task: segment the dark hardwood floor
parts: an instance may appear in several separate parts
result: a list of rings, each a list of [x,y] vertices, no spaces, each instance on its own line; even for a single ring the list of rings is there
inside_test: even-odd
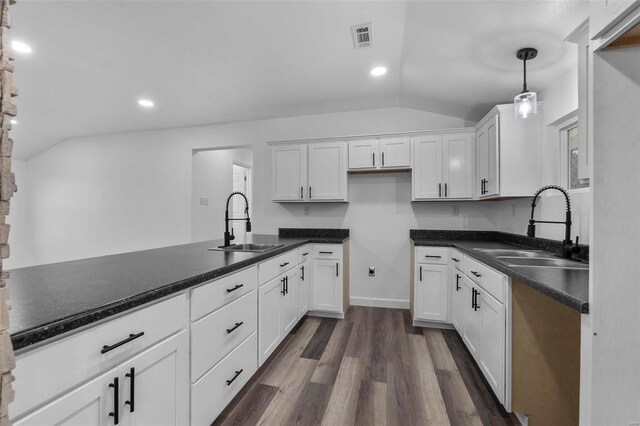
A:
[[[414,328],[408,310],[361,307],[350,307],[344,320],[307,317],[300,323],[218,418],[214,425],[409,425],[513,425],[512,419],[495,398],[456,331]]]

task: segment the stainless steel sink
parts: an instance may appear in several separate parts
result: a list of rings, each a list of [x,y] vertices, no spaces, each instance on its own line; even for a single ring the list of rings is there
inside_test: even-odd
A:
[[[476,248],[477,251],[484,253],[488,255],[493,256],[500,258],[506,257],[507,258],[515,257],[516,258],[551,258],[554,256],[551,254],[546,252],[529,250],[505,249],[484,249]]]
[[[276,249],[276,248],[283,247],[283,244],[269,244],[247,243],[237,244],[231,245],[227,247],[220,247],[210,248],[207,250],[217,251],[240,252],[252,252],[261,253]]]
[[[501,261],[512,267],[546,268],[578,269],[588,269],[589,265],[588,264],[570,260],[555,258],[533,258],[521,257],[519,258],[514,257],[510,258],[500,258]]]

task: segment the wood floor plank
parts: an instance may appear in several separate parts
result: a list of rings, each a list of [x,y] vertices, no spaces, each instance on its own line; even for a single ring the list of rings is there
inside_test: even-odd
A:
[[[450,421],[452,425],[473,426],[482,426],[482,423],[458,370],[440,370],[436,369],[436,374],[448,415]]]
[[[404,327],[405,333],[410,334],[422,334],[422,328],[413,326],[413,320],[410,311],[406,310],[402,310],[403,315]]]
[[[372,326],[369,344],[370,348],[366,360],[366,378],[373,381],[386,382],[387,376],[387,366],[390,347],[393,339],[393,319],[390,309],[374,308],[372,315]]]
[[[247,426],[256,424],[279,390],[279,388],[261,384],[257,384],[250,389],[231,413],[225,418],[221,420],[221,415],[212,425],[226,425],[224,426],[238,425]]]
[[[319,361],[318,365],[312,376],[311,381],[317,383],[330,384],[334,384],[339,369],[353,328],[353,323],[349,321],[338,322],[323,354]]]
[[[360,386],[355,418],[355,425],[370,426],[368,425],[382,426],[386,426],[387,415],[386,411],[387,405],[387,384],[381,382],[362,380]]]
[[[332,385],[309,382],[307,382],[296,402],[295,407],[288,421],[284,422],[288,425],[317,425],[321,424],[326,409],[329,402],[332,390]]]
[[[333,333],[337,323],[337,319],[324,318],[321,322],[314,334],[302,353],[300,357],[311,359],[320,360]]]
[[[391,341],[390,348],[388,355],[388,361],[392,363],[410,363],[411,359],[408,347],[408,342],[404,328],[404,310],[392,310],[392,327],[393,333]]]
[[[424,328],[423,331],[434,366],[436,370],[442,370],[457,371],[457,367],[453,358],[443,337],[441,330]]]
[[[512,425],[513,422],[500,403],[493,394],[488,384],[482,377],[478,367],[475,363],[458,334],[454,331],[442,331],[443,336],[451,354],[455,361],[466,388],[472,400],[483,425]]]
[[[354,424],[358,401],[361,382],[363,374],[363,365],[359,358],[344,357],[338,373],[331,395],[331,396],[322,424],[327,426],[346,425],[350,425]]]

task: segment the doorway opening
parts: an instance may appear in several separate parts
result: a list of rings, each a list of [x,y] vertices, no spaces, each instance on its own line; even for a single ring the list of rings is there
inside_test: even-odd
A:
[[[233,191],[242,192],[247,198],[249,202],[249,215],[252,216],[251,177],[251,167],[238,162],[233,162],[232,173]],[[232,198],[232,203],[230,215],[234,218],[244,217],[245,213],[244,209],[245,205],[244,201],[241,197],[237,196]],[[244,222],[240,221],[232,221],[234,234],[238,238],[243,241],[246,239],[246,227]]]

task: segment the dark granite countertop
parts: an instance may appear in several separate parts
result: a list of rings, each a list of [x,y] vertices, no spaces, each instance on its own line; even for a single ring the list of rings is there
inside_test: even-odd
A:
[[[409,235],[415,246],[442,246],[453,247],[465,254],[513,278],[563,304],[583,313],[589,313],[589,269],[531,268],[512,268],[501,262],[495,257],[474,249],[478,248],[501,249],[518,249],[547,251],[552,255],[558,254],[561,247],[560,242],[557,241],[492,231],[446,231],[412,230]],[[581,246],[583,250],[580,256],[585,260],[588,259],[588,246]]]
[[[326,232],[316,232],[311,237],[300,231],[298,237],[267,235],[252,235],[248,241],[258,243],[269,243],[284,244],[279,248],[265,253],[229,252],[206,250],[222,244],[222,240],[209,241],[134,252],[10,270],[9,280],[10,294],[10,331],[13,347],[17,350],[103,319],[152,301],[247,267],[309,243],[341,243],[348,239],[348,231],[325,230]]]

